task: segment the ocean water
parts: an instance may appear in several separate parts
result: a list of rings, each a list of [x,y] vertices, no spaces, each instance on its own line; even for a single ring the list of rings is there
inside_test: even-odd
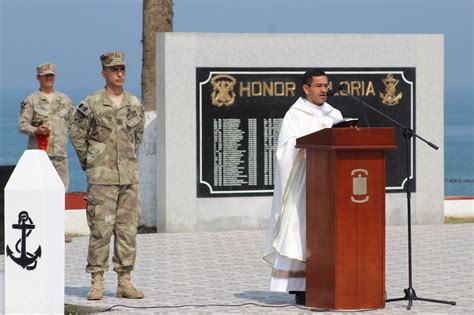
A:
[[[452,114],[447,110],[445,116],[445,136],[444,143],[436,143],[440,146],[444,145],[445,151],[445,195],[450,196],[474,196],[474,129],[472,104],[458,105],[457,110]],[[20,93],[13,93],[6,95],[2,95],[0,101],[0,165],[15,165],[21,156],[26,147],[27,140],[27,136],[19,133],[17,127],[17,116],[20,104],[23,99],[26,95],[17,95]],[[80,166],[72,145],[68,144],[70,183],[68,191],[72,192],[77,191],[86,191],[86,177]],[[69,94],[76,104],[87,94],[77,92],[74,94]],[[420,141],[417,145],[426,145]]]
[[[446,106],[457,104],[456,110],[445,113],[445,139],[444,143],[445,147],[445,195],[450,196],[474,196],[474,104],[463,103],[461,100],[453,100],[453,104],[448,102]]]

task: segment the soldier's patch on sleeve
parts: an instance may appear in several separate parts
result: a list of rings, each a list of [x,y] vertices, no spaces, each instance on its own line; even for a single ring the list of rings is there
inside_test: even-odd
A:
[[[74,117],[74,121],[77,123],[81,123],[85,117],[87,117],[90,113],[91,115],[91,111],[88,105],[84,103],[81,103],[77,108],[75,111]]]
[[[79,123],[80,122],[87,116],[83,113],[83,112],[78,109],[79,110],[76,110],[74,117],[74,121]]]
[[[78,106],[77,110],[81,112],[86,116],[88,116],[91,112],[91,111],[88,105],[84,103],[82,103]]]
[[[24,112],[24,111],[26,107],[27,103],[28,102],[23,101],[21,102],[20,115]]]
[[[134,110],[129,110],[128,114],[127,115],[127,119],[130,120],[137,116],[138,115],[136,111]]]

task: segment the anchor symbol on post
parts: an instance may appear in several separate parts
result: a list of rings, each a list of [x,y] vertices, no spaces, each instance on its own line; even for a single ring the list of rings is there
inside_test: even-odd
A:
[[[19,265],[24,269],[30,270],[34,270],[37,265],[37,260],[41,255],[41,246],[38,247],[34,254],[32,254],[26,250],[26,239],[31,233],[35,226],[33,222],[29,216],[27,211],[21,211],[18,216],[18,224],[12,224],[12,229],[21,229],[21,238],[17,242],[15,246],[16,251],[21,254],[19,257],[15,257],[12,250],[10,249],[8,245],[6,247],[7,257],[10,257],[13,261]],[[20,243],[21,245],[21,249],[19,249]]]

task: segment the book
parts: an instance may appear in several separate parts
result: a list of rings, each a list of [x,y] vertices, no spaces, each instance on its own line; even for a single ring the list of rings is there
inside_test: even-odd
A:
[[[360,119],[356,118],[343,118],[343,119],[335,121],[332,126],[332,127],[337,128],[352,127],[357,126],[358,120]]]

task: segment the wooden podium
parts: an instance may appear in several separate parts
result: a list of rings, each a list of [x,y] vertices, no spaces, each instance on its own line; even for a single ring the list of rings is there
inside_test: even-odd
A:
[[[384,308],[385,302],[385,150],[396,148],[395,128],[329,128],[298,138],[295,147],[306,149],[306,217],[307,223],[306,234],[307,250],[306,273],[306,306],[337,310]]]

